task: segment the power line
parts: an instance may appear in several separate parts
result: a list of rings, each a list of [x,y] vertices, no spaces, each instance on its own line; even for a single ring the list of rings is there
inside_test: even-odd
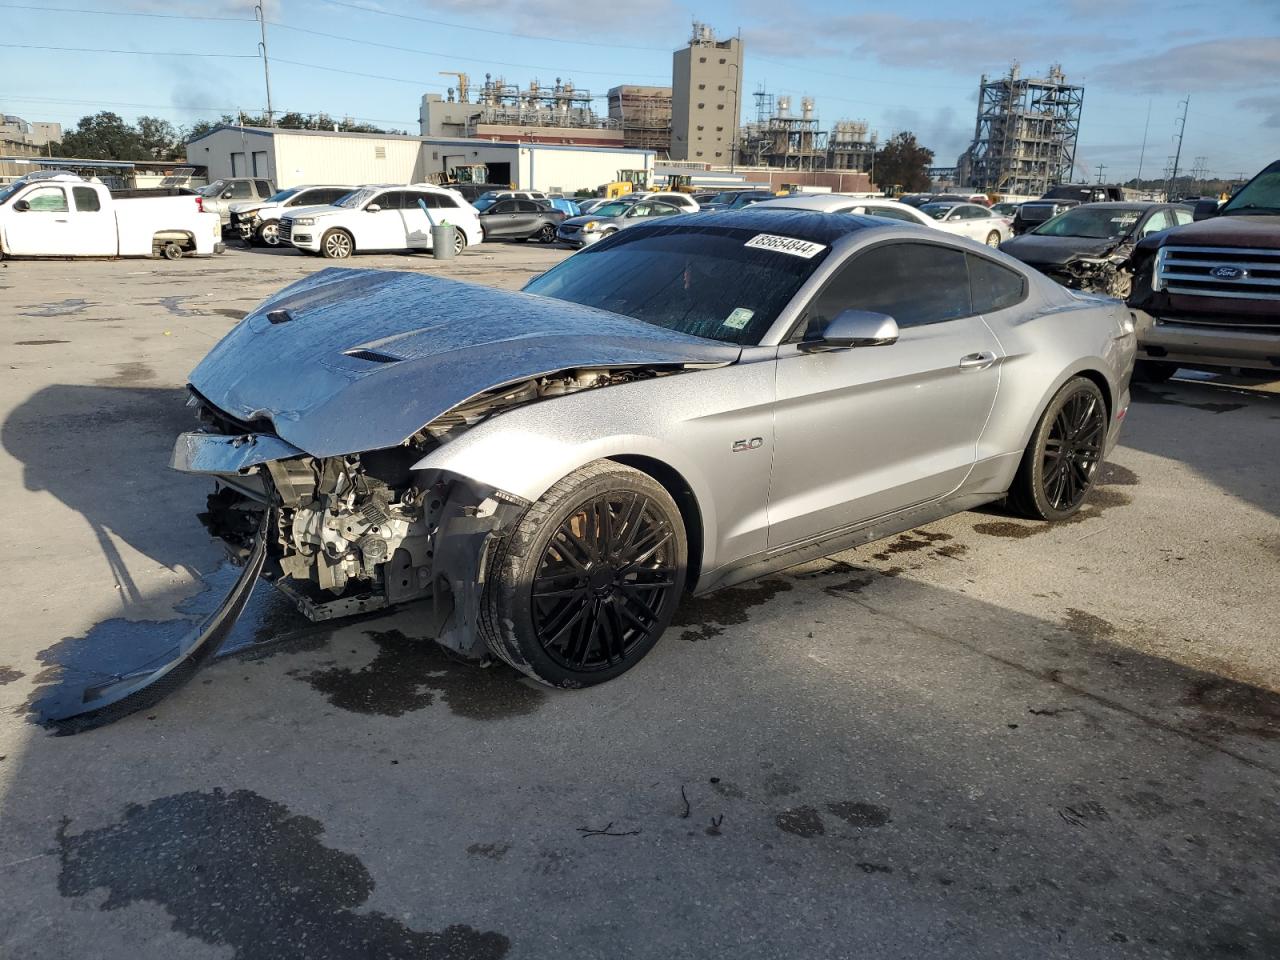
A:
[[[251,22],[253,18],[226,16],[186,15],[82,8],[58,7],[44,5],[0,3],[0,8],[33,11],[44,13],[52,12],[112,16],[224,22]]]
[[[541,35],[504,31],[465,25],[397,12],[375,9],[354,3],[340,2],[340,0],[326,0],[328,5],[346,8],[370,14],[418,22],[455,29],[526,40],[531,40],[600,48],[644,51],[670,53],[669,48],[603,43],[592,41],[579,41]]]
[[[556,66],[506,62],[489,59],[463,57],[452,53],[428,50],[333,34],[312,29],[293,26],[275,21],[269,21],[271,26],[294,32],[341,41],[411,53],[424,56],[440,57],[453,61],[460,61],[515,68],[592,75],[616,77],[619,71],[598,71],[574,69],[568,70],[561,66]],[[648,79],[654,79],[665,75],[633,75]]]
[[[104,101],[97,99],[88,100],[84,99],[40,97],[30,97],[0,93],[0,101],[12,103],[28,103],[95,106],[102,107],[121,107],[162,110],[173,112],[234,114],[243,110],[243,106],[177,106],[170,104]],[[343,113],[340,119],[400,126],[410,126],[418,121],[409,121],[402,119],[375,118],[350,115]],[[292,113],[307,116],[317,116],[328,111],[285,108],[277,108],[276,113],[281,114]]]
[[[1,48],[26,49],[59,52],[82,52],[150,56],[198,57],[212,58],[243,59],[258,59],[258,54],[230,54],[178,51],[158,51],[99,48],[68,47],[41,45],[4,43],[0,43]]]
[[[448,85],[428,82],[413,78],[405,78],[347,70],[333,67],[327,64],[318,64],[295,61],[276,57],[275,62],[279,64],[285,64],[324,71],[328,72],[414,85],[418,87],[433,87],[444,89]],[[607,95],[593,95],[592,100],[607,100]]]

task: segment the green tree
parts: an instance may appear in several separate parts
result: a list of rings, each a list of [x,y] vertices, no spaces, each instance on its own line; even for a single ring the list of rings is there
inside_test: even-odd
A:
[[[919,145],[913,133],[904,130],[886,141],[875,155],[875,182],[885,187],[897,186],[905,193],[927,190],[931,182],[926,169],[932,164],[934,156],[933,152]]]
[[[107,110],[90,116],[82,117],[74,129],[64,132],[61,142],[51,146],[51,152],[58,156],[105,160],[141,160],[153,159],[142,141],[136,128],[124,122],[120,116]]]
[[[139,142],[153,160],[171,160],[181,158],[184,154],[178,132],[170,122],[157,117],[141,116],[137,119],[136,128]]]
[[[222,115],[218,121],[200,120],[184,131],[184,140],[188,142],[207,133],[219,124],[234,126],[264,127],[273,126],[280,129],[338,130],[344,132],[404,134],[403,130],[387,130],[370,124],[344,120],[336,120],[326,113],[304,114],[296,112],[286,112],[276,115],[273,124],[269,124],[265,114]]]

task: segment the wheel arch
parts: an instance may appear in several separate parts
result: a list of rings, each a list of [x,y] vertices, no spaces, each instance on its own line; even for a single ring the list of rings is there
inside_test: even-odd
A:
[[[1077,376],[1089,379],[1097,385],[1102,393],[1107,412],[1108,430],[1112,427],[1115,401],[1110,382],[1100,368],[1102,363],[1084,358],[1069,368],[1056,378],[1042,395],[1036,405],[1034,415],[1023,428],[1020,449],[1024,449],[1052,400],[1067,382]]]
[[[685,592],[693,592],[701,573],[705,539],[701,504],[692,486],[679,471],[662,460],[649,456],[633,454],[618,454],[607,459],[643,472],[663,486],[679,508],[685,528],[688,550]]]

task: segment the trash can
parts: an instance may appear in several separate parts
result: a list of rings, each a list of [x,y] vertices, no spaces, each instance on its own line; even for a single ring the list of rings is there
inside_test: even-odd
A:
[[[433,225],[431,229],[432,241],[432,250],[434,259],[440,260],[453,259],[455,255],[455,226],[450,224]]]

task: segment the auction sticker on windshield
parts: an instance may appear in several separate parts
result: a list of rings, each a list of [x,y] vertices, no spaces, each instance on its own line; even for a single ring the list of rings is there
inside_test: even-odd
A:
[[[743,245],[748,248],[767,249],[809,259],[826,249],[825,245],[783,236],[764,234],[758,234]]]

